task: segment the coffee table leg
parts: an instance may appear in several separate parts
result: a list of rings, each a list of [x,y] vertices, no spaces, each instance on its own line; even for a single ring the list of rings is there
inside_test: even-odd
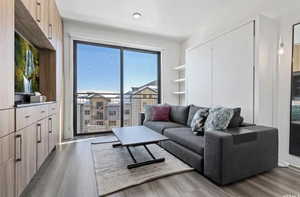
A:
[[[134,157],[129,147],[130,146],[126,146],[127,149],[134,163],[137,163],[136,159]]]
[[[128,146],[126,146],[127,149],[130,155],[134,162],[133,164],[130,164],[126,167],[129,169],[135,168],[147,165],[157,163],[166,161],[165,160],[165,158],[160,158],[156,159],[154,155],[151,152],[146,145],[143,145],[146,150],[150,156],[151,156],[152,160],[150,160],[142,162],[137,162]]]
[[[143,145],[145,149],[146,149],[148,153],[152,158],[152,159],[156,159],[152,153],[151,152],[146,145]]]

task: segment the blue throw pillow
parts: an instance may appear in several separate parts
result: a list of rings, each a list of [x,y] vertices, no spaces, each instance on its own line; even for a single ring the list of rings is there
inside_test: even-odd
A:
[[[223,130],[227,129],[228,126],[233,116],[234,112],[234,110],[229,108],[221,107],[214,107],[216,108],[212,108],[209,110],[209,114],[205,122],[204,129],[206,131],[210,131]]]

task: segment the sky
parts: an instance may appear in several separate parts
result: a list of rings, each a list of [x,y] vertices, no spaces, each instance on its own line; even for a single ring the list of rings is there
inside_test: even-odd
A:
[[[77,45],[77,92],[87,91],[120,92],[120,50],[118,49],[89,45],[81,43]],[[149,82],[157,79],[157,54],[144,53],[140,52],[125,50],[124,53],[124,92],[131,90],[131,87],[136,87],[141,86]]]

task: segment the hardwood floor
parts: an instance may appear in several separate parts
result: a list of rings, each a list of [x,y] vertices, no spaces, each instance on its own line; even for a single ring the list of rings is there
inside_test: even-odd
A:
[[[277,168],[270,172],[262,174],[240,182],[223,187],[219,187],[198,173],[193,171],[160,179],[134,187],[128,189],[111,195],[108,197],[201,197],[269,197],[273,196],[280,197],[296,197],[300,196],[300,172],[295,171],[287,168]],[[90,147],[90,141],[95,140],[99,141],[106,140],[114,140],[110,134],[96,139],[83,139],[76,142],[68,142],[60,146],[51,154],[47,160],[23,194],[24,197],[97,197],[97,192]],[[287,196],[292,194],[295,196]]]

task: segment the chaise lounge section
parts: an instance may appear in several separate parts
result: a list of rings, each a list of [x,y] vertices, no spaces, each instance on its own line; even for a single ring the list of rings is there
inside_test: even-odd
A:
[[[276,167],[278,163],[278,130],[275,128],[242,123],[241,125],[229,128],[223,131],[214,131],[204,132],[204,136],[195,135],[190,126],[191,120],[195,113],[200,107],[192,105],[190,106],[171,106],[170,121],[155,121],[145,120],[145,115],[141,113],[140,123],[147,127],[168,137],[170,139],[159,144],[165,149],[206,176],[211,180],[219,185],[226,185],[263,172],[269,171]]]

